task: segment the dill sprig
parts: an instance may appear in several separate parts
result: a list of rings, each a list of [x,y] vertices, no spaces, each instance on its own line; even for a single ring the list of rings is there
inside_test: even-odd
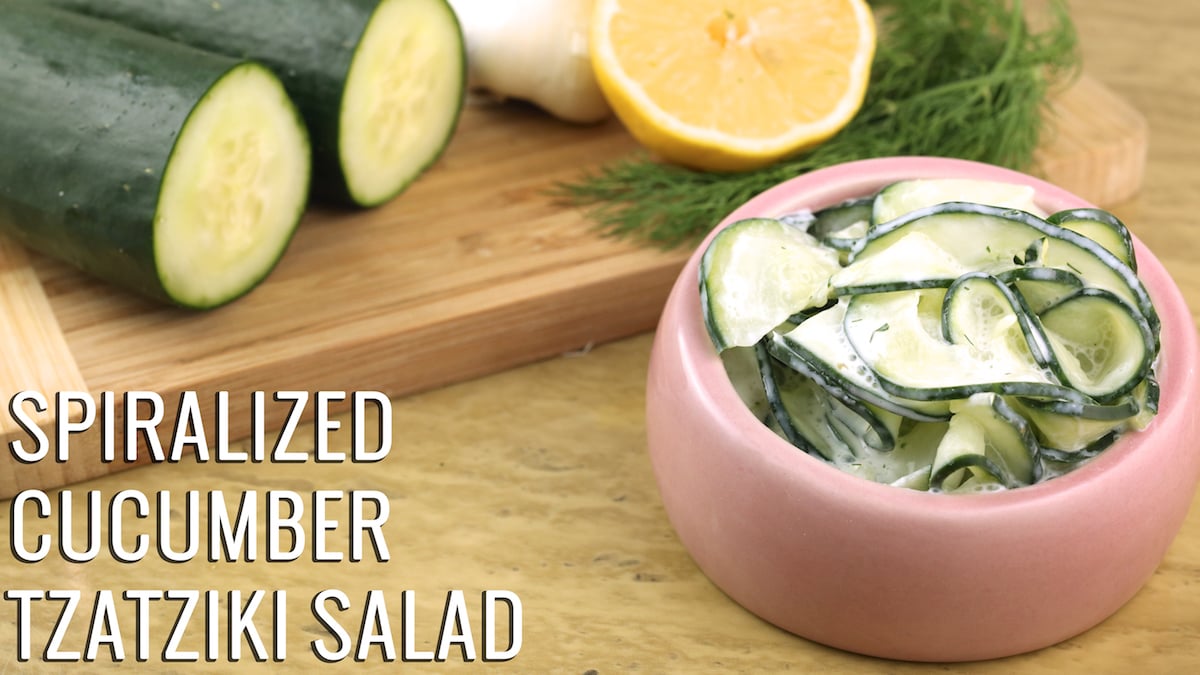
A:
[[[810,151],[760,169],[739,173],[702,172],[662,163],[641,152],[583,175],[578,181],[558,184],[551,193],[564,203],[584,208],[602,232],[671,247],[695,241],[742,203],[779,182],[816,169],[848,161],[883,156],[922,155],[963,158],[1019,169],[1029,168],[1042,131],[1042,109],[1051,85],[1074,78],[1079,67],[1075,30],[1062,0],[1053,0],[1044,29],[1032,29],[1019,0],[871,0],[880,28],[870,84],[861,110],[840,133]]]

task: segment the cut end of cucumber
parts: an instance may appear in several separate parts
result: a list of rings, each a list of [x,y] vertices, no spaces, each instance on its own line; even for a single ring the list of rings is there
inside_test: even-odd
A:
[[[165,171],[154,226],[154,252],[160,280],[168,296],[182,306],[204,309],[224,304],[246,293],[266,277],[287,247],[306,203],[311,170],[309,142],[303,123],[279,80],[263,66],[243,62],[221,77],[193,110],[181,130]]]
[[[339,136],[340,161],[351,198],[362,207],[381,204],[399,193],[439,157],[457,123],[465,88],[465,47],[457,18],[444,0],[384,0],[377,8],[360,41],[349,71],[343,96]]]

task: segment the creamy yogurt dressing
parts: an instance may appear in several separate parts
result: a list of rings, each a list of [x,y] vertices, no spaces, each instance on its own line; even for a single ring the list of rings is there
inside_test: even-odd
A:
[[[881,410],[880,417],[895,439],[895,447],[889,451],[876,450],[866,442],[846,442],[861,437],[835,415],[831,419],[823,409],[809,408],[841,428],[835,446],[825,460],[841,471],[875,482],[920,490],[929,490],[931,470],[943,461],[935,457],[944,440],[952,447],[960,438],[946,435],[950,422],[918,422]],[[1032,187],[950,180],[934,181],[903,190],[887,205],[894,211],[881,214],[877,211],[874,217],[894,218],[917,209],[958,198],[953,190],[960,189],[970,195],[969,199],[1021,210],[1043,217],[1047,214],[1034,203]],[[725,369],[738,396],[758,419],[786,440],[786,435],[772,412],[755,346],[724,349],[721,356]],[[947,481],[947,492],[992,492],[1006,489],[1004,485],[986,473],[966,468],[952,474],[966,479]],[[835,356],[836,366],[843,375],[850,375],[850,370],[865,368],[852,349],[838,351],[835,344],[818,341],[807,346],[828,362]],[[1040,481],[1068,472],[1073,466],[1042,457]],[[784,216],[779,219],[805,228],[814,220],[811,212],[805,211]],[[838,232],[837,236],[860,237],[866,234],[867,222],[855,222]],[[929,260],[929,255],[916,255],[899,245],[893,253],[903,259],[903,267],[910,266],[914,259]],[[924,327],[931,337],[941,337],[940,321]],[[845,339],[844,330],[823,330],[830,340]],[[944,276],[955,279],[964,270],[946,269]],[[986,445],[989,457],[995,448],[981,437],[975,440]],[[994,340],[988,340],[988,349],[998,348]],[[921,262],[921,274],[930,274]],[[777,328],[782,334],[789,324]],[[982,309],[967,304],[966,309]],[[828,323],[810,318],[816,324]]]

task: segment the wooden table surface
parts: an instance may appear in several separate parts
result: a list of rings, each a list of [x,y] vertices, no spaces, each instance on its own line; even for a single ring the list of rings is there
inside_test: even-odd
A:
[[[333,641],[310,612],[309,599],[321,589],[342,589],[353,607],[339,619],[356,634],[368,589],[385,592],[398,650],[407,630],[417,649],[434,649],[448,591],[463,589],[472,629],[482,632],[480,595],[484,589],[506,589],[520,596],[524,644],[515,659],[505,662],[464,664],[457,649],[446,663],[384,664],[377,646],[361,664],[348,659],[329,668],[367,672],[391,668],[423,672],[484,668],[508,672],[936,672],[945,666],[886,662],[829,649],[775,629],[732,603],[703,576],[677,541],[661,507],[644,447],[643,386],[651,336],[644,335],[466,383],[392,401],[393,450],[381,464],[197,464],[193,462],[140,468],[70,487],[79,503],[89,489],[110,497],[122,489],[169,490],[178,501],[187,490],[222,491],[232,500],[245,491],[377,490],[387,495],[391,513],[383,532],[391,555],[388,562],[273,562],[218,562],[165,563],[153,555],[139,563],[118,563],[103,551],[95,562],[70,565],[54,554],[38,564],[18,563],[8,551],[0,552],[0,581],[5,589],[80,589],[85,600],[66,633],[63,649],[82,650],[96,590],[148,589],[286,590],[287,659],[257,664],[243,645],[242,661],[229,663],[224,646],[216,663],[163,663],[161,652],[179,603],[151,603],[150,659],[135,663],[133,612],[127,602],[118,608],[127,666],[151,672],[310,671],[320,663],[309,648],[311,640]],[[1144,190],[1131,202],[1111,206],[1172,272],[1196,314],[1200,304],[1200,6],[1191,0],[1074,0],[1071,4],[1089,71],[1148,116],[1151,142]],[[1160,567],[1144,589],[1113,617],[1084,634],[1045,650],[998,661],[953,666],[954,671],[1007,673],[1122,672],[1169,673],[1200,672],[1200,498]],[[91,672],[115,667],[106,646],[95,663],[41,663],[39,657],[53,627],[60,602],[34,602],[29,616],[33,661],[18,664],[17,602],[0,604],[0,672]],[[202,611],[198,610],[180,648],[203,649]],[[269,602],[256,615],[269,645]],[[414,620],[405,622],[401,591],[410,591]],[[330,548],[346,550],[345,529],[333,531]],[[0,516],[0,530],[10,533],[11,517],[7,501]],[[74,510],[77,529],[85,513],[78,502]],[[175,501],[175,537],[182,508]],[[344,502],[330,514],[345,519]],[[49,531],[36,521],[27,532]]]

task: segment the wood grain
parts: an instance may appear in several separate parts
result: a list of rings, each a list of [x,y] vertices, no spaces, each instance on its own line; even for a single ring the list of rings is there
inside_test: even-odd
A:
[[[86,384],[68,347],[53,310],[24,249],[6,238],[0,236],[0,303],[5,315],[5,330],[0,333],[0,379],[6,393],[18,390],[8,388],[13,384],[43,392],[86,390]],[[0,415],[0,433],[9,433],[16,430],[10,417]],[[52,422],[53,418],[43,412],[34,416],[42,423]]]
[[[1049,179],[1055,184],[1083,197],[1096,204],[1107,205],[1119,204],[1135,196],[1142,186],[1149,141],[1149,128],[1144,116],[1130,104],[1093,78],[1083,77],[1078,80],[1067,94],[1056,99],[1055,104],[1047,113],[1048,129],[1036,153],[1031,171]]]
[[[313,209],[271,279],[248,297],[211,313],[197,314],[157,306],[89,280],[56,261],[0,245],[0,320],[9,327],[0,387],[6,401],[16,391],[158,392],[167,404],[162,429],[171,429],[180,392],[195,391],[210,405],[217,391],[230,391],[230,435],[237,440],[250,434],[250,393],[257,390],[377,390],[398,397],[653,329],[668,289],[688,252],[655,250],[597,235],[579,212],[556,205],[545,194],[550,185],[634,150],[634,143],[615,122],[584,128],[558,123],[533,110],[510,106],[471,106],[443,160],[402,196],[380,209],[352,213]],[[1100,204],[1123,200],[1138,190],[1145,161],[1146,127],[1138,113],[1097,82],[1086,77],[1059,97],[1049,113],[1053,128],[1033,170]],[[98,461],[99,435],[81,434],[69,462],[26,465],[0,453],[0,499],[27,488],[48,488],[127,468],[136,463]],[[6,417],[0,418],[0,442],[28,437]],[[267,406],[268,428],[275,427],[289,406]]]

